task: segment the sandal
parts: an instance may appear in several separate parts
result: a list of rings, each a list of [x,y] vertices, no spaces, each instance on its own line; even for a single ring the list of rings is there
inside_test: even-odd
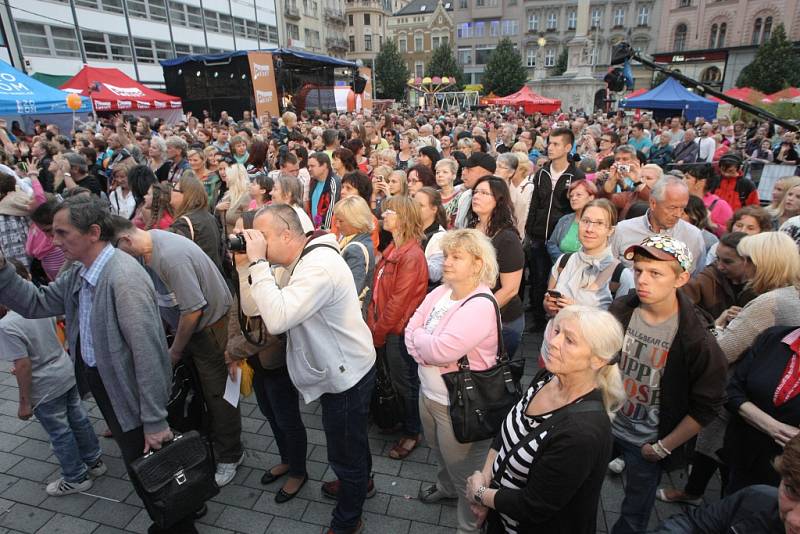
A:
[[[389,450],[388,456],[393,459],[403,460],[420,444],[422,437],[420,433],[415,436],[411,437],[403,437]],[[409,448],[403,445],[411,442],[411,447]]]
[[[702,496],[695,496],[687,494],[681,490],[673,488],[658,489],[656,496],[657,499],[663,502],[674,503],[681,503],[696,506],[702,505]]]

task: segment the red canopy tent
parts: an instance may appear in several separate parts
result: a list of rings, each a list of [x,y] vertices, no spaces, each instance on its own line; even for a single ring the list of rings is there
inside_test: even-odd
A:
[[[723,92],[727,96],[753,104],[757,104],[762,103],[762,101],[766,96],[765,94],[755,89],[747,87],[742,88],[733,88]],[[709,95],[705,97],[721,104],[727,104],[729,103]]]
[[[557,99],[552,99],[544,97],[535,93],[525,84],[520,90],[512,94],[502,97],[491,99],[490,103],[496,105],[515,107],[522,106],[526,114],[532,114],[537,112],[544,113],[552,113],[559,110],[561,106],[561,101]]]
[[[796,98],[800,97],[800,89],[792,87],[790,87],[769,95],[762,100],[765,103],[775,103],[781,101],[791,101]]]
[[[131,78],[116,68],[100,68],[84,65],[81,71],[61,86],[60,89],[90,97],[96,112],[134,112],[138,115],[157,117],[173,122],[179,121],[183,113],[181,99],[149,88]]]
[[[622,97],[624,99],[633,98],[641,95],[644,94],[650,90],[645,88],[641,88],[636,90],[635,90],[627,94]]]

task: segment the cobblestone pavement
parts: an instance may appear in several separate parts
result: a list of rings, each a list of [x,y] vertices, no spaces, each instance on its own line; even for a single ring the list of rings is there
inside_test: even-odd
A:
[[[127,478],[118,449],[112,440],[100,438],[109,472],[98,479],[88,493],[55,498],[46,496],[44,484],[60,475],[60,471],[44,431],[37,421],[21,421],[16,417],[18,392],[15,378],[3,369],[0,373],[0,532],[100,534],[116,532],[145,532],[150,521]],[[251,397],[242,400],[242,427],[247,456],[235,479],[208,504],[209,511],[198,526],[202,533],[293,534],[319,534],[329,522],[334,503],[320,495],[321,482],[335,478],[326,461],[326,447],[318,402],[301,407],[308,430],[308,459],[309,481],[294,500],[282,505],[276,505],[273,499],[280,483],[264,488],[259,481],[265,469],[280,461],[270,429]],[[435,480],[436,469],[429,448],[421,446],[402,462],[385,456],[397,436],[383,435],[373,429],[370,434],[377,495],[365,502],[365,532],[385,534],[434,534],[455,532],[455,506],[447,504],[426,505],[415,499],[420,486]],[[616,519],[622,496],[622,482],[619,476],[609,475],[604,486],[598,520],[598,532],[607,532]],[[658,503],[650,526],[681,510],[677,506]],[[526,334],[524,355],[538,354],[539,337]],[[106,428],[98,410],[89,400],[90,414],[98,433]]]

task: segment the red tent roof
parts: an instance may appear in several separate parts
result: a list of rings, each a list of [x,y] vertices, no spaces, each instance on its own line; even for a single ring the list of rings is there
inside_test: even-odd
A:
[[[515,106],[523,106],[525,113],[530,114],[537,112],[550,113],[557,111],[561,106],[561,101],[557,99],[552,99],[544,97],[535,93],[525,84],[520,90],[515,93],[502,97],[492,99],[491,103],[496,105]]]
[[[641,95],[644,94],[650,90],[646,88],[641,88],[627,94],[622,97],[624,99],[633,98]]]
[[[733,88],[723,92],[727,96],[753,104],[761,103],[766,96],[765,94],[753,88],[746,87],[744,88]],[[721,104],[728,104],[724,101],[709,95],[705,97]]]
[[[83,69],[59,88],[60,89],[91,97],[95,111],[155,110],[160,109],[182,109],[181,99],[149,88],[131,78],[118,69],[112,68],[100,68],[84,65]],[[99,86],[99,90],[89,90],[96,82]]]
[[[763,102],[768,103],[773,103],[778,102],[784,100],[789,101],[798,97],[800,97],[800,89],[792,87],[790,87],[772,94],[763,99]]]

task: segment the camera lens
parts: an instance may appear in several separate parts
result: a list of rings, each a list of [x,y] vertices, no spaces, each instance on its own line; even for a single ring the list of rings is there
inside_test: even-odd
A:
[[[228,238],[228,247],[230,251],[235,252],[244,252],[246,249],[246,244],[244,236],[241,234],[236,234],[238,235],[233,235]]]

